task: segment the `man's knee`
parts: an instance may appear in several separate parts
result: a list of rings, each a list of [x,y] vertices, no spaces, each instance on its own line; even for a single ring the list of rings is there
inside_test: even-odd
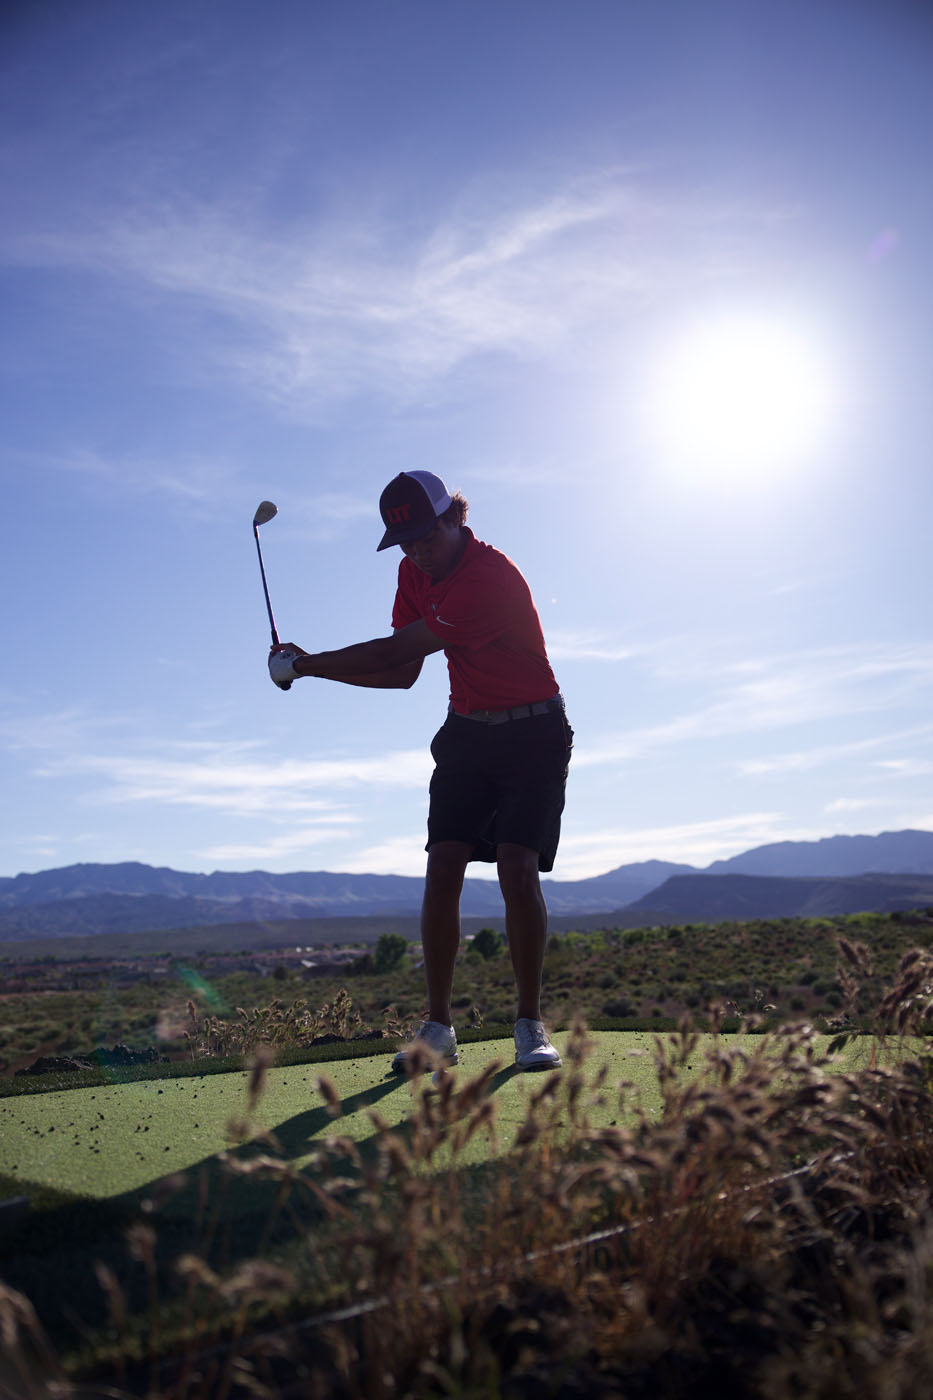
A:
[[[538,866],[538,852],[528,847],[502,842],[497,849],[497,864],[500,886],[505,897],[528,895],[535,897],[541,896]]]
[[[446,892],[452,890],[459,892],[462,886],[467,864],[473,848],[465,843],[455,842],[438,842],[431,846],[428,852],[426,875],[426,888],[433,892]]]

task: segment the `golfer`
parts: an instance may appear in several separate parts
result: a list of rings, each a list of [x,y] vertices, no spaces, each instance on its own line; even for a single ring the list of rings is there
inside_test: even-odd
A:
[[[506,931],[517,988],[515,1062],[523,1069],[546,1069],[562,1063],[542,1024],[540,998],[548,916],[538,874],[552,869],[557,847],[573,736],[545,649],[539,618],[528,585],[516,565],[502,553],[477,539],[466,525],[468,503],[459,492],[451,496],[438,476],[421,470],[400,473],[383,491],[379,505],[385,530],[377,550],[399,545],[402,552],[390,635],[329,652],[307,653],[292,643],[273,647],[269,657],[270,676],[280,687],[306,675],[368,687],[410,688],[418,678],[425,656],[444,650],[450,677],[450,709],[430,748],[436,766],[430,784],[426,875],[421,924],[429,1014],[416,1036],[439,1060],[456,1064],[459,1054],[449,1006],[460,937],[460,900],[466,868],[471,859],[495,862],[506,909]],[[393,1068],[403,1072],[414,1041],[394,1057]]]

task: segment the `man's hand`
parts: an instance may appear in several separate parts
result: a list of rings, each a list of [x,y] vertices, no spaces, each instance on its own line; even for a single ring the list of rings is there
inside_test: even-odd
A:
[[[277,647],[273,647],[268,657],[268,667],[271,679],[281,690],[288,690],[294,679],[298,678],[298,674],[294,667],[294,663],[298,656],[306,654],[302,649],[292,644],[281,644]]]

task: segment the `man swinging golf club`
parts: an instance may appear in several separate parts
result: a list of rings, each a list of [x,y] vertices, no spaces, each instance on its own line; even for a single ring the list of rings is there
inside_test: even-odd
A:
[[[402,552],[390,635],[327,652],[309,653],[294,644],[273,645],[269,658],[270,676],[281,689],[306,676],[377,688],[410,688],[418,678],[425,656],[443,649],[451,678],[449,714],[430,746],[436,766],[430,784],[426,876],[421,923],[429,1012],[414,1041],[396,1055],[392,1066],[399,1071],[419,1062],[418,1042],[436,1059],[455,1064],[459,1055],[449,1007],[460,936],[460,898],[467,864],[472,860],[495,862],[506,909],[506,931],[517,988],[516,1062],[522,1069],[549,1069],[562,1063],[541,1022],[540,996],[548,917],[538,873],[553,869],[573,737],[545,648],[539,619],[527,582],[510,558],[477,539],[466,525],[468,502],[429,471],[401,472],[383,491],[379,505],[385,530],[377,550],[399,545]]]

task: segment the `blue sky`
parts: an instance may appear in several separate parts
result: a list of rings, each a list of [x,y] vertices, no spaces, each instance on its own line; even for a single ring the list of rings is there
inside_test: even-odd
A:
[[[377,552],[379,491],[400,469],[429,468],[468,496],[475,533],[510,554],[530,580],[577,738],[556,878],[579,878],[650,856],[702,864],[768,841],[933,825],[933,644],[929,624],[933,185],[929,173],[933,25],[924,6],[900,0],[804,4],[402,0],[380,3],[12,1],[0,22],[0,410],[4,521],[3,675],[0,679],[0,875],[86,861],[138,860],[185,869],[422,871],[429,740],[447,704],[444,658],[430,657],[413,691],[380,693],[307,680],[280,694],[265,673],[268,631],[250,522],[261,498],[278,503],[262,544],[280,634],[314,651],[386,634],[399,554]]]

